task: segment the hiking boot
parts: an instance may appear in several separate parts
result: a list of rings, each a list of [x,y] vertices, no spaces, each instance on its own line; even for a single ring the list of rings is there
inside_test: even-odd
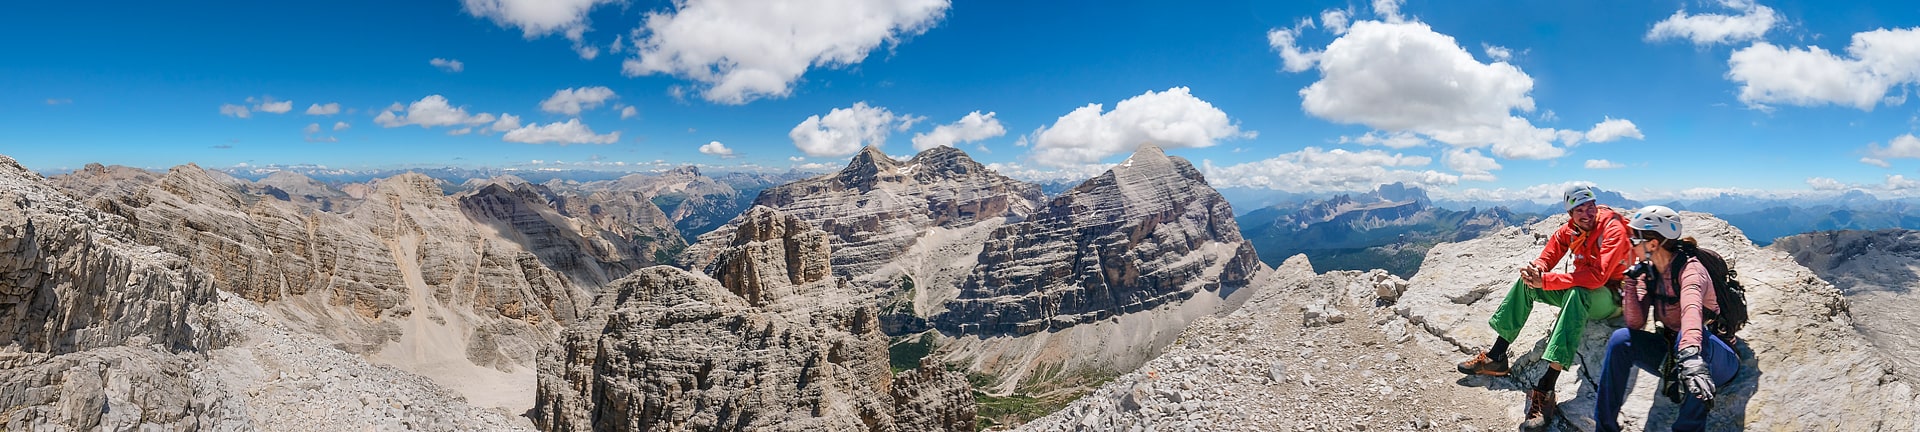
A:
[[[1536,389],[1528,390],[1526,417],[1518,430],[1525,432],[1537,432],[1546,430],[1551,418],[1557,414],[1557,406],[1554,393],[1550,391],[1543,391]]]
[[[1509,365],[1505,358],[1495,359],[1483,351],[1472,358],[1456,366],[1457,370],[1463,374],[1472,375],[1505,376],[1509,375]]]

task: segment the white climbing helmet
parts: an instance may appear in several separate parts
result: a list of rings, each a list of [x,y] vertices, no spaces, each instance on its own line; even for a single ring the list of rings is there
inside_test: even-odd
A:
[[[1637,230],[1650,231],[1656,232],[1666,239],[1680,239],[1683,231],[1680,218],[1677,212],[1668,207],[1660,205],[1650,205],[1635,213],[1629,223],[1629,227]]]
[[[1582,204],[1596,201],[1595,194],[1591,186],[1577,185],[1568,188],[1563,195],[1563,212],[1568,211]]]

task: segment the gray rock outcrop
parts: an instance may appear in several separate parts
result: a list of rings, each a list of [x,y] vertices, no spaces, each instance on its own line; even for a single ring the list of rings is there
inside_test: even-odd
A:
[[[808,222],[831,235],[834,267],[837,274],[868,290],[892,289],[901,276],[909,274],[918,279],[940,271],[901,261],[915,248],[943,248],[955,234],[928,237],[927,231],[983,231],[989,224],[1022,219],[1036,208],[1042,197],[1037,187],[999,175],[967,157],[962,151],[944,146],[926,151],[905,162],[897,161],[873,147],[867,147],[838,172],[767,189],[754,200],[754,205],[774,208]],[[693,268],[703,268],[714,258],[714,246],[732,237],[731,224],[704,235],[701,242],[689,249],[683,261]],[[948,267],[945,261],[934,266]]]
[[[1203,294],[1224,297],[1247,284],[1250,277],[1263,268],[1251,244],[1241,238],[1229,205],[1189,162],[1148,145],[1121,164],[1058,197],[1029,220],[996,229],[987,240],[976,267],[961,286],[960,292],[933,321],[941,330],[959,334],[1022,335],[1104,320],[1116,315],[1148,310]]]
[[[544,354],[534,419],[541,428],[554,431],[680,429],[719,430],[953,430],[955,426],[972,427],[973,401],[963,378],[930,364],[895,378],[887,367],[886,341],[872,306],[858,305],[839,279],[830,277],[825,234],[798,219],[763,207],[749,212],[710,268],[720,279],[667,266],[645,268],[619,280],[602,293],[586,319],[566,330],[560,345]]]
[[[514,430],[514,422],[501,413],[475,409],[458,396],[417,375],[374,365],[330,346],[334,343],[290,331],[245,299],[217,289],[221,279],[193,265],[195,261],[137,241],[141,230],[133,221],[83,205],[7,158],[0,156],[0,271],[0,356],[0,430],[297,430],[404,429]],[[141,195],[138,188],[109,187],[95,204]],[[111,174],[112,169],[89,167],[90,174]]]
[[[1538,307],[1511,349],[1515,375],[1506,378],[1462,377],[1451,366],[1494,340],[1486,319],[1517,276],[1516,267],[1539,253],[1531,237],[1516,226],[1468,241],[1436,245],[1416,277],[1407,282],[1378,271],[1313,273],[1304,256],[1297,256],[1272,273],[1252,299],[1231,315],[1198,320],[1166,354],[1054,414],[1026,426],[1033,430],[1112,430],[1138,426],[1162,429],[1277,430],[1394,430],[1443,428],[1505,429],[1521,421],[1525,392],[1547,367],[1538,357],[1555,314]],[[1708,215],[1683,212],[1688,233],[1734,262],[1746,287],[1753,319],[1741,333],[1742,369],[1731,384],[1721,387],[1709,419],[1710,430],[1909,430],[1920,426],[1920,404],[1911,385],[1852,327],[1852,315],[1840,292],[1779,251],[1757,248],[1736,229]],[[1552,421],[1553,430],[1592,431],[1593,382],[1607,336],[1621,324],[1618,319],[1588,325],[1577,360],[1557,382],[1560,415]],[[1672,422],[1676,407],[1655,391],[1656,378],[1637,371],[1621,419],[1629,430],[1660,430]],[[1307,319],[1312,311],[1339,311],[1349,318],[1337,323]],[[1537,232],[1565,222],[1562,215],[1533,226]]]
[[[1833,284],[1848,300],[1847,312],[1854,326],[1894,368],[1901,381],[1920,384],[1920,334],[1914,330],[1915,317],[1920,317],[1920,294],[1914,291],[1920,284],[1920,231],[1893,229],[1869,231],[1850,230],[1807,233],[1779,238],[1766,249],[1787,252],[1794,261],[1809,268],[1822,279]]]

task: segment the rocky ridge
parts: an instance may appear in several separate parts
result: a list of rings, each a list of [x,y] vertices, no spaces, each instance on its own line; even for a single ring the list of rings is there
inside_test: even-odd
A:
[[[1531,237],[1515,226],[1469,241],[1435,246],[1416,278],[1403,284],[1386,275],[1337,271],[1313,276],[1301,257],[1275,271],[1275,284],[1228,317],[1203,319],[1182,335],[1175,348],[1140,371],[1121,377],[1070,407],[1028,426],[1037,430],[1109,430],[1108,425],[1151,425],[1162,430],[1204,425],[1220,429],[1460,429],[1507,428],[1521,420],[1524,390],[1546,365],[1538,359],[1553,315],[1538,309],[1513,348],[1515,375],[1509,378],[1462,377],[1450,366],[1493,340],[1485,321],[1513,281],[1516,266],[1538,253]],[[1839,291],[1782,253],[1758,248],[1728,224],[1700,213],[1683,213],[1690,235],[1736,262],[1755,318],[1742,333],[1743,369],[1732,384],[1722,387],[1710,420],[1716,430],[1904,430],[1920,427],[1920,404],[1912,387],[1850,327],[1852,316]],[[1553,424],[1555,430],[1592,430],[1592,376],[1608,334],[1621,323],[1588,326],[1578,362],[1558,382],[1561,414]],[[1670,424],[1676,406],[1654,393],[1655,379],[1641,373],[1622,413],[1623,426],[1633,429]],[[1296,384],[1330,395],[1334,403],[1294,399]],[[1530,228],[1544,231],[1566,220],[1558,215]],[[1302,328],[1271,324],[1298,316]],[[1257,352],[1287,346],[1298,347],[1291,353]],[[1181,389],[1204,401],[1190,407]]]
[[[956,334],[1022,335],[1103,320],[1119,314],[1148,310],[1202,293],[1226,297],[1263,268],[1250,244],[1241,238],[1230,207],[1191,164],[1148,145],[1121,164],[1058,197],[1030,220],[996,229],[987,240],[979,259],[980,263],[965,280],[957,298],[946,303],[948,310],[932,319],[937,328]]]
[[[1807,233],[1780,238],[1766,249],[1788,253],[1796,262],[1809,268],[1822,279],[1833,284],[1848,299],[1848,309],[1853,325],[1894,368],[1901,381],[1912,383],[1920,382],[1920,336],[1913,331],[1913,318],[1920,315],[1920,293],[1913,292],[1920,284],[1920,231],[1891,229],[1871,231],[1850,230]]]
[[[573,319],[596,280],[575,280],[576,275],[594,275],[593,270],[552,265],[548,262],[599,262],[591,255],[574,251],[528,250],[526,245],[541,243],[587,243],[568,231],[530,233],[492,227],[465,214],[457,198],[446,196],[439,181],[416,174],[384,178],[369,187],[349,212],[333,213],[228,184],[191,163],[177,168],[124,196],[103,195],[91,205],[127,220],[137,241],[183,257],[188,265],[206,272],[213,286],[259,304],[291,329],[331,340],[338,347],[381,363],[428,375],[475,398],[477,405],[531,408],[534,360],[541,346],[551,342],[563,323]],[[524,382],[524,389],[504,391],[498,386],[511,382]],[[60,184],[86,184],[81,177]]]
[[[872,148],[863,149],[839,172],[766,190],[755,202],[817,225],[830,236],[835,274],[849,278],[857,295],[883,307],[882,322],[888,335],[907,336],[938,328],[936,360],[994,376],[990,391],[1003,394],[1027,387],[1071,388],[1134,368],[1159,352],[1188,323],[1199,316],[1231,309],[1231,295],[1264,267],[1238,232],[1229,206],[1190,164],[1148,145],[1121,166],[1043,205],[1037,187],[996,174],[951,147],[932,148],[902,162]],[[738,221],[704,236],[683,255],[683,266],[707,269],[740,225]]]
[[[945,146],[926,151],[905,162],[897,161],[871,146],[854,156],[846,167],[838,172],[767,189],[754,199],[754,205],[774,208],[808,222],[831,235],[835,273],[847,278],[865,291],[890,294],[903,276],[914,280],[917,286],[947,286],[941,281],[960,278],[952,269],[964,269],[971,264],[952,262],[977,255],[977,239],[998,224],[1026,218],[1042,197],[1036,188],[990,171],[958,150]],[[706,235],[682,257],[690,267],[703,267],[712,259],[714,247],[732,236],[730,223]],[[939,303],[938,298],[952,293],[931,293],[932,302],[915,295],[916,304]],[[931,253],[945,259],[921,260]]]
[[[586,319],[568,329],[559,347],[543,355],[535,422],[546,430],[642,430],[655,428],[717,430],[965,430],[973,428],[973,401],[964,378],[930,363],[895,378],[886,365],[886,342],[872,305],[860,305],[841,279],[832,277],[826,234],[797,218],[761,206],[743,216],[728,245],[708,268],[715,277],[665,266],[645,268],[617,281],[600,296]]]
[[[363,427],[457,429],[511,429],[513,422],[500,413],[472,409],[459,397],[416,375],[372,365],[325,342],[277,326],[247,300],[217,290],[218,278],[193,266],[192,260],[135,241],[139,230],[134,222],[81,204],[6,157],[0,157],[0,243],[0,265],[8,276],[0,281],[0,341],[0,430],[177,429],[244,430],[337,430]],[[346,411],[348,399],[366,411]]]

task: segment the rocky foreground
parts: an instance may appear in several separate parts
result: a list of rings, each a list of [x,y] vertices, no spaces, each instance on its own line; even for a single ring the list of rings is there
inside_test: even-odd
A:
[[[218,290],[218,277],[192,265],[193,260],[135,241],[140,232],[132,221],[82,204],[6,157],[0,160],[0,266],[0,370],[0,430],[277,430],[414,429],[447,430],[514,429],[513,414],[474,408],[464,398],[416,374],[371,364],[358,356],[336,349],[331,341],[292,330],[238,294]]]
[[[0,430],[511,430],[968,430],[987,406],[975,396],[1096,385],[1091,394],[1023,428],[1039,430],[1496,430],[1518,423],[1524,387],[1546,367],[1537,356],[1552,315],[1541,307],[1514,348],[1515,378],[1461,377],[1451,366],[1493,340],[1484,322],[1514,277],[1514,267],[1538,253],[1533,236],[1520,226],[1432,248],[1412,281],[1377,270],[1316,273],[1303,256],[1270,270],[1256,260],[1225,205],[1188,162],[1148,147],[1108,173],[1040,205],[1025,185],[999,177],[952,149],[933,149],[903,163],[869,149],[842,171],[761,196],[792,208],[757,207],[689,246],[682,267],[654,266],[681,245],[672,214],[702,214],[725,205],[690,182],[672,213],[646,195],[618,190],[634,178],[589,185],[535,184],[503,177],[455,187],[417,174],[339,189],[289,175],[251,183],[186,164],[164,174],[99,166],[47,180],[0,156]],[[1825,234],[1761,250],[1720,219],[1688,212],[1689,233],[1737,263],[1755,318],[1742,335],[1743,370],[1712,411],[1717,430],[1920,430],[1920,407],[1907,365],[1914,242],[1910,234]],[[1560,382],[1558,430],[1591,430],[1591,370],[1615,321],[1588,327],[1583,355]],[[1642,375],[1622,417],[1631,429],[1661,429],[1674,411]],[[938,347],[915,368],[889,369],[889,336],[934,334]],[[1565,219],[1557,217],[1528,228],[1542,232]]]
[[[732,240],[708,269],[712,276],[666,266],[649,267],[619,280],[601,295],[583,321],[569,328],[558,349],[548,351],[541,361],[540,391],[533,415],[541,429],[560,431],[674,429],[703,430],[970,430],[974,424],[975,401],[963,376],[932,363],[896,376],[887,366],[887,337],[880,332],[875,307],[857,303],[843,279],[832,277],[827,234],[802,220],[759,206],[740,218]]]
[[[1160,430],[1496,430],[1514,427],[1522,416],[1524,391],[1546,365],[1538,359],[1552,315],[1538,309],[1514,347],[1514,378],[1463,377],[1451,365],[1493,341],[1485,320],[1514,279],[1514,267],[1538,253],[1530,237],[1513,227],[1475,240],[1436,246],[1413,281],[1402,282],[1379,271],[1314,274],[1300,256],[1280,267],[1258,295],[1230,315],[1197,321],[1168,352],[1065,409],[1022,427],[1034,430],[1124,430],[1145,426]],[[1897,377],[1891,364],[1851,327],[1855,317],[1838,290],[1780,252],[1756,248],[1733,228],[1704,214],[1686,213],[1688,232],[1737,263],[1755,317],[1742,335],[1743,370],[1733,383],[1722,389],[1712,415],[1713,430],[1914,430],[1920,427],[1920,404],[1912,384]],[[1592,369],[1597,368],[1607,334],[1621,324],[1589,326],[1580,360],[1557,384],[1562,415],[1553,425],[1557,430],[1592,430]],[[1661,429],[1671,422],[1675,407],[1653,391],[1655,378],[1638,376],[1621,418],[1628,429]],[[1533,227],[1539,231],[1565,220],[1558,216]]]
[[[1808,267],[1823,279],[1832,283],[1846,296],[1855,328],[1892,364],[1901,381],[1920,382],[1920,332],[1915,331],[1915,317],[1920,317],[1920,294],[1914,291],[1920,287],[1920,231],[1893,229],[1873,231],[1850,230],[1809,233],[1780,238],[1767,249],[1789,253],[1796,262]]]

